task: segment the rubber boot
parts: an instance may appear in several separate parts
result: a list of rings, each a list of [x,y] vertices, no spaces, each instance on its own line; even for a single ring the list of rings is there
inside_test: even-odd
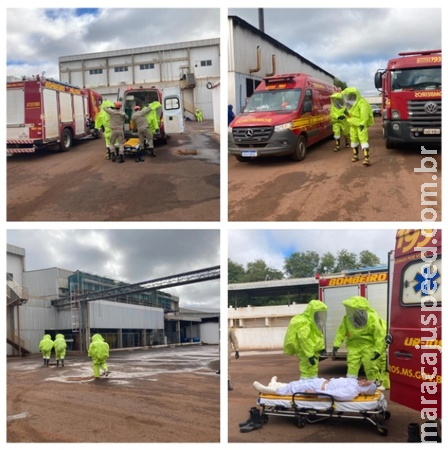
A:
[[[369,147],[368,147],[363,150],[364,154],[364,159],[363,164],[364,166],[368,166],[370,165],[369,156]]]
[[[409,423],[408,426],[408,438],[407,442],[421,442],[420,429],[420,427],[418,423]]]
[[[135,162],[140,162],[139,156],[139,152],[136,152],[135,155]]]
[[[359,160],[358,153],[358,147],[354,147],[356,148],[353,148],[353,156],[351,160],[353,162],[357,162]]]
[[[122,155],[121,153],[119,156],[119,163],[123,163],[125,162],[124,157],[123,153]]]
[[[107,149],[105,158],[106,160],[110,160],[111,158],[111,152],[109,148],[107,146],[106,150]]]
[[[49,366],[50,359],[48,359],[50,358],[46,359],[46,365]]]
[[[152,157],[156,157],[156,155],[153,147],[150,147],[149,150],[149,155]]]
[[[335,147],[334,151],[336,152],[340,151],[340,139],[335,139]]]
[[[251,422],[254,415],[254,411],[258,409],[256,407],[252,407],[249,411],[249,417],[245,422],[239,423],[239,426],[240,428],[246,426]]]
[[[247,425],[240,427],[240,431],[243,433],[250,432],[262,428],[263,424],[263,422],[261,414],[259,409],[255,408],[252,412],[251,417],[251,419]]]
[[[233,389],[233,388],[230,383],[230,380],[228,380],[228,391],[232,391]]]
[[[63,368],[64,366],[64,359],[61,359],[61,364]]]
[[[58,368],[59,366],[59,360],[56,360],[57,364],[56,364]]]
[[[345,140],[345,147],[348,148],[350,147],[350,141],[348,137],[346,137]]]
[[[143,163],[144,159],[143,156],[144,152],[145,151],[140,151],[138,154],[139,161],[142,161]]]
[[[112,162],[115,162],[117,158],[117,154],[114,150],[114,152],[111,152],[111,158]]]
[[[48,365],[46,363],[46,358],[43,358],[43,362],[44,366]]]

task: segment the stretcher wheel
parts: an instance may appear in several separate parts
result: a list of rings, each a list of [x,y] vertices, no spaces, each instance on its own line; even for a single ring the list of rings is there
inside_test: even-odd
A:
[[[388,431],[387,427],[380,425],[378,425],[377,428],[378,433],[383,436],[387,436],[388,435]]]
[[[263,424],[267,424],[269,420],[269,416],[265,414],[262,415],[262,420]]]
[[[391,417],[391,413],[390,412],[386,410],[384,414],[384,416],[386,420],[390,418]]]
[[[300,416],[301,417],[297,417],[296,422],[296,426],[299,428],[304,428],[304,427],[306,423],[305,419],[304,418]]]

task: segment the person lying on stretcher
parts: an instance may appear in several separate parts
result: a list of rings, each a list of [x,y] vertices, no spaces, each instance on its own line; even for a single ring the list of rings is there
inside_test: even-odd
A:
[[[301,392],[331,395],[335,400],[342,401],[350,401],[359,395],[374,395],[377,388],[375,382],[362,378],[332,378],[328,380],[324,378],[315,378],[303,379],[286,383],[277,382],[277,377],[274,376],[267,387],[256,381],[253,384],[254,389],[261,393],[279,395],[292,395],[295,393]]]

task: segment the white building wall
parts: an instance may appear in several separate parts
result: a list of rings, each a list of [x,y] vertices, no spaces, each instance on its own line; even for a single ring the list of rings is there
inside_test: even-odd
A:
[[[219,323],[215,322],[200,323],[200,330],[199,334],[202,343],[207,344],[219,344]]]
[[[111,302],[104,300],[89,302],[89,317],[90,319],[89,328],[111,328],[148,329],[164,329],[164,312],[162,308],[148,307],[137,305],[123,304],[115,302]]]
[[[12,274],[13,279],[18,285],[23,286],[23,273],[25,269],[25,249],[13,245],[7,244],[7,272]]]
[[[303,312],[308,304],[293,304],[291,305],[283,305],[264,307],[260,307],[228,308],[228,314],[229,326],[235,326],[235,331],[238,341],[240,350],[282,350],[284,338],[287,328],[292,317]]]
[[[249,27],[245,27],[244,23],[235,23],[233,19],[229,17],[228,22],[229,33],[228,52],[228,99],[230,104],[234,105],[234,114],[239,114],[246,103],[248,96],[246,85],[246,79],[260,81],[265,77],[275,74],[292,73],[304,73],[329,83],[333,83],[333,77],[323,69],[319,71],[319,67],[307,62],[306,58],[301,58],[282,44],[278,42],[261,32],[255,32]]]

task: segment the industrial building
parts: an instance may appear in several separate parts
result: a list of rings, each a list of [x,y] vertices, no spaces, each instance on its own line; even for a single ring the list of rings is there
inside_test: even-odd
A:
[[[183,95],[183,103],[186,117],[194,119],[194,113],[197,108],[203,111],[203,119],[211,119],[215,117],[213,109],[213,89],[219,86],[220,72],[220,38],[210,39],[151,46],[129,49],[65,56],[59,57],[59,81],[85,88],[90,88],[100,93],[106,99],[116,102],[119,89],[125,87],[154,86],[160,89],[172,86],[177,86],[181,88]]]
[[[219,277],[219,268],[212,268],[173,276],[174,283],[170,278],[131,284],[81,271],[72,271],[54,267],[29,271],[25,271],[25,249],[7,243],[7,354],[12,356],[38,352],[39,343],[45,333],[54,337],[57,332],[65,335],[69,350],[86,351],[91,335],[95,333],[101,333],[112,349],[153,346],[158,345],[179,345],[193,342],[211,344],[219,344],[219,311],[202,311],[184,310],[179,307],[179,298],[162,290],[157,287],[180,285]]]
[[[331,74],[287,47],[264,32],[262,16],[259,30],[237,16],[228,16],[228,96],[229,104],[233,105],[235,114],[239,114],[256,88],[264,77],[288,73],[304,73],[333,85],[335,77]]]

